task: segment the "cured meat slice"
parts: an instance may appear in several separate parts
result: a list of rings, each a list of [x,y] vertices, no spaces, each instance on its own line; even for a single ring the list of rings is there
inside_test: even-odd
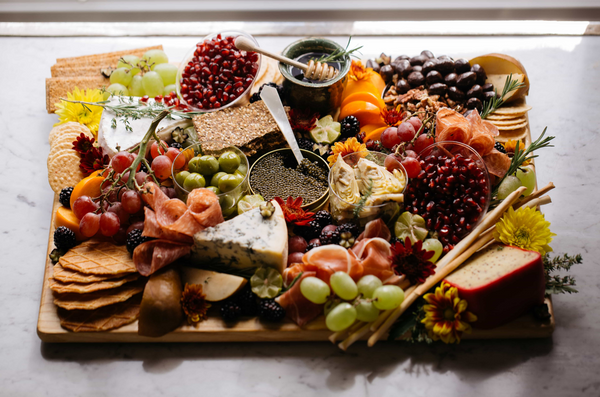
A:
[[[300,328],[323,313],[323,305],[319,305],[311,302],[303,296],[300,290],[300,284],[302,280],[307,277],[315,277],[318,273],[315,271],[305,271],[302,275],[300,279],[296,282],[292,288],[276,298],[276,302],[282,306],[286,311],[286,316],[296,323]]]
[[[222,212],[217,195],[209,189],[195,189],[188,195],[187,204],[188,210],[198,223],[205,228],[215,226],[220,223],[224,222]]]
[[[456,141],[467,144],[471,138],[471,131],[469,121],[459,113],[451,109],[443,108],[436,113],[436,141]]]
[[[170,240],[183,243],[189,244],[193,244],[193,238],[190,236],[181,233],[176,230],[171,230],[168,228],[161,227],[157,220],[156,213],[148,207],[143,208],[145,212],[144,229],[142,235],[148,237]]]
[[[505,154],[500,152],[494,148],[491,152],[482,157],[487,167],[489,173],[497,177],[501,178],[505,175],[509,168],[511,163],[511,159]]]
[[[396,275],[391,265],[390,258],[392,254],[389,241],[379,238],[373,238],[362,240],[352,248],[352,251],[360,261],[362,268],[362,273],[361,277],[365,275],[374,275],[382,280],[383,284],[394,284],[400,281],[400,277]]]
[[[176,222],[187,210],[187,206],[181,201],[177,199],[169,199],[160,204],[154,209],[156,214],[157,221],[160,226],[164,228],[169,226]]]
[[[318,268],[314,265],[306,263],[299,263],[285,269],[282,274],[283,280],[285,286],[289,286],[297,276],[301,273],[309,271],[317,273],[316,272]]]
[[[197,233],[205,229],[205,227],[199,224],[189,210],[185,210],[187,211],[172,224],[165,227],[165,229],[185,235],[191,238]]]
[[[152,209],[156,211],[155,209],[170,198],[161,190],[159,186],[152,182],[149,182],[144,185],[144,190],[149,192],[142,194],[142,198]]]
[[[368,222],[365,226],[365,230],[358,237],[357,241],[367,238],[373,238],[378,237],[383,239],[389,242],[391,238],[391,233],[389,229],[385,223],[381,218]]]
[[[470,124],[471,139],[466,143],[470,146],[482,156],[490,152],[494,147],[495,141],[491,131],[489,129],[484,123],[479,114],[477,109],[473,109],[466,118]]]
[[[188,255],[191,250],[191,245],[174,241],[158,239],[139,244],[135,249],[133,255],[133,260],[139,273],[144,276],[149,276],[158,270],[184,256]]]
[[[487,130],[489,134],[493,137],[499,136],[500,134],[498,127],[486,120],[482,120],[482,122],[484,126]]]
[[[316,266],[317,270],[317,277],[328,283],[331,275],[339,270],[348,273],[356,282],[362,275],[362,269],[355,257],[350,254],[348,250],[338,245],[327,245],[315,248],[306,253],[303,258],[304,263]]]

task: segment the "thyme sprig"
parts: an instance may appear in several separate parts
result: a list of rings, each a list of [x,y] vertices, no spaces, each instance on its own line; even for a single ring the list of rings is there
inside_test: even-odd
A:
[[[354,218],[358,218],[360,213],[364,208],[368,199],[373,193],[373,188],[374,182],[372,178],[370,178],[370,182],[364,194],[359,201],[353,211]]]
[[[316,62],[329,62],[336,61],[342,59],[347,56],[358,58],[358,57],[355,53],[361,54],[359,50],[364,46],[357,47],[348,51],[352,37],[350,36],[347,44],[345,49],[337,49],[332,53],[327,55],[323,55],[317,59],[312,59]]]
[[[544,267],[546,279],[546,294],[573,293],[579,292],[574,287],[576,284],[574,277],[569,275],[561,276],[553,273],[560,271],[569,271],[573,265],[582,263],[582,258],[580,254],[573,256],[566,254],[562,256],[556,256],[551,259],[548,253],[543,258]]]
[[[503,88],[501,96],[496,95],[488,100],[484,101],[482,110],[481,114],[481,118],[484,119],[491,113],[503,105],[505,100],[504,99],[509,93],[522,88],[525,84],[512,79],[512,74],[510,74],[506,80]]]

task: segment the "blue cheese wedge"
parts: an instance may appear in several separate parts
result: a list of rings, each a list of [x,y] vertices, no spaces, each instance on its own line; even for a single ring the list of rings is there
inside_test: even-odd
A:
[[[228,221],[222,223],[214,227],[210,227],[194,235],[194,246],[192,250],[192,259],[201,266],[202,263],[218,261],[221,265],[242,270],[250,268],[265,267],[271,267],[282,273],[287,264],[288,248],[288,239],[287,228],[282,208],[273,200],[272,202],[275,207],[275,213],[270,218],[263,218],[258,207],[246,212]]]

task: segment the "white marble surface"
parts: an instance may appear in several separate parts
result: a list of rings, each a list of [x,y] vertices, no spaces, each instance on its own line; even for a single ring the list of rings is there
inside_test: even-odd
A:
[[[549,134],[556,135],[555,148],[543,151],[538,161],[540,185],[553,181],[558,188],[551,193],[554,203],[544,210],[557,236],[552,245],[557,252],[583,253],[585,263],[573,269],[580,294],[554,297],[557,328],[551,339],[511,341],[466,341],[457,346],[411,346],[381,343],[370,349],[358,342],[347,354],[327,343],[170,344],[53,345],[41,343],[35,333],[53,194],[48,185],[45,162],[49,147],[46,137],[57,117],[46,114],[44,80],[56,58],[117,50],[162,43],[172,59],[179,59],[196,40],[191,38],[0,38],[2,89],[0,96],[0,233],[0,396],[127,396],[136,395],[271,396],[314,395],[389,396],[404,395],[425,396],[549,396],[600,395],[600,251],[599,161],[597,152],[600,147],[597,116],[600,103],[600,37],[590,37],[368,38],[354,37],[354,44],[365,44],[365,57],[385,52],[415,54],[426,48],[436,53],[467,57],[488,52],[502,52],[514,55],[526,66],[531,80],[530,117],[534,137],[547,125]],[[260,44],[278,51],[295,38],[259,38]]]

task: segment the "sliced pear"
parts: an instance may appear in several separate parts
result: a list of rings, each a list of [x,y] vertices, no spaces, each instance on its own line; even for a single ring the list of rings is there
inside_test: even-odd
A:
[[[188,267],[181,267],[183,285],[188,284],[201,284],[203,288],[203,292],[206,296],[206,300],[212,302],[216,302],[224,300],[230,297],[243,288],[247,281],[245,278],[233,275],[211,271]]]
[[[507,102],[513,101],[521,98],[527,95],[529,91],[529,80],[525,69],[521,62],[511,56],[504,54],[492,53],[473,58],[469,61],[471,65],[478,64],[482,66],[487,74],[488,78],[492,75],[522,74],[524,86],[514,93]],[[501,93],[503,87],[494,87]]]
[[[502,94],[506,81],[510,77],[519,83],[524,83],[525,75],[517,73],[511,74],[492,74],[487,76],[486,83],[491,83],[494,87],[495,91],[500,95]],[[521,89],[509,92],[504,98],[505,103],[511,100],[518,94]]]

